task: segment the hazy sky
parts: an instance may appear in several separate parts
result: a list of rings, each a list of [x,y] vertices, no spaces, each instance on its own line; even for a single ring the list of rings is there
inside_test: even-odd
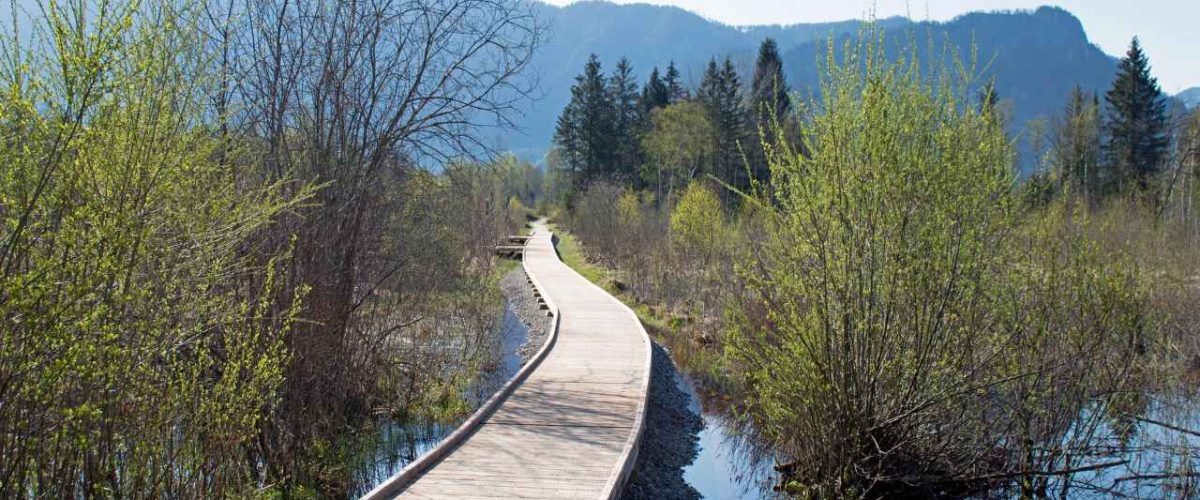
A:
[[[911,1],[897,0],[641,0],[636,3],[674,5],[727,24],[783,24],[864,18],[873,8],[877,17],[906,16],[916,19],[947,20],[966,12],[980,10],[1030,9],[1043,5],[1059,5],[1080,18],[1091,41],[1111,55],[1122,56],[1134,34],[1139,37],[1153,65],[1153,72],[1166,92],[1173,94],[1188,87],[1200,86],[1200,0],[915,0]],[[546,0],[555,5],[569,4],[574,0]],[[631,0],[615,0],[619,3],[635,3]]]

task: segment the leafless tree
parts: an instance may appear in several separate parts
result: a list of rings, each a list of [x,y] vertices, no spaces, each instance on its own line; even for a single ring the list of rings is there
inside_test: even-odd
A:
[[[214,0],[208,14],[211,49],[221,57],[224,84],[214,106],[235,137],[260,154],[253,168],[239,170],[246,182],[300,181],[320,185],[312,207],[278,225],[275,233],[264,238],[267,247],[295,244],[290,283],[312,287],[303,315],[310,322],[289,340],[294,358],[284,393],[283,422],[274,442],[264,438],[261,452],[275,457],[267,463],[284,464],[312,435],[344,427],[370,410],[380,358],[366,351],[379,346],[381,329],[358,326],[373,299],[404,286],[405,281],[436,283],[407,272],[420,257],[424,234],[409,234],[406,242],[388,236],[405,212],[407,190],[422,184],[408,181],[423,166],[459,158],[482,159],[494,152],[479,130],[492,126],[512,127],[515,107],[530,96],[536,82],[525,72],[544,32],[528,1],[516,0]],[[359,335],[370,329],[375,337],[367,340]],[[296,471],[267,471],[271,477]],[[421,317],[413,306],[410,320]],[[397,326],[409,321],[393,318]]]

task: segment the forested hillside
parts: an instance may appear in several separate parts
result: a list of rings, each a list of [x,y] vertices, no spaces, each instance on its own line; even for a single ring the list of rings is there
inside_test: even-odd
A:
[[[523,157],[537,162],[548,148],[556,114],[570,100],[569,83],[588,54],[595,53],[605,62],[627,57],[635,74],[644,81],[653,66],[664,68],[674,60],[686,84],[698,86],[709,58],[729,56],[737,69],[744,73],[752,66],[759,43],[768,36],[776,40],[784,59],[785,73],[796,92],[807,93],[815,89],[819,46],[831,36],[840,39],[858,32],[859,21],[778,26],[731,27],[677,8],[643,5],[617,5],[604,2],[578,2],[562,8],[539,4],[539,11],[551,35],[532,64],[539,76],[539,99],[522,109],[523,116],[515,120],[521,131],[497,130],[494,139]],[[877,21],[894,49],[914,41],[924,50],[932,40],[939,49],[946,40],[965,52],[974,46],[978,54],[980,80],[995,78],[1000,99],[1011,99],[1014,131],[1031,118],[1053,116],[1076,84],[1093,91],[1108,87],[1116,60],[1091,45],[1079,20],[1060,8],[1043,8],[1033,12],[973,13],[948,22],[913,23],[900,17]]]
[[[1049,118],[1059,109],[1075,86],[1089,92],[1101,91],[1110,85],[1116,61],[1088,41],[1084,28],[1076,17],[1061,8],[1043,7],[1033,12],[971,13],[947,23],[923,23],[885,30],[887,49],[892,57],[914,49],[922,60],[944,57],[944,50],[954,50],[964,62],[973,62],[980,89],[991,81],[1009,117],[1009,132],[1022,132],[1031,120]],[[798,46],[785,55],[786,66],[795,85],[801,89],[810,89],[817,85],[821,73],[815,62],[824,55],[824,44],[812,42]],[[1027,171],[1034,167],[1026,157],[1023,166]],[[1028,145],[1023,143],[1022,150],[1027,153]]]

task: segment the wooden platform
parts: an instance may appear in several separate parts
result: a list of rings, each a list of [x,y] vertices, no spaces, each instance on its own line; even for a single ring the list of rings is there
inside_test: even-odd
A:
[[[442,449],[439,460],[432,460],[415,470],[406,469],[365,498],[479,498],[608,499],[618,497],[635,459],[641,436],[649,378],[650,349],[648,336],[631,310],[562,263],[553,249],[550,233],[539,223],[524,249],[523,260],[527,273],[556,318],[558,330],[538,365],[532,366],[507,398],[499,399],[495,410],[479,417],[477,425],[464,424],[462,443]]]

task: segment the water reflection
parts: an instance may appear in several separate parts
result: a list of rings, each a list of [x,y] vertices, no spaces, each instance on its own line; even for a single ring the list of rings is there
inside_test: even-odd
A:
[[[368,444],[366,454],[358,462],[354,476],[355,483],[349,492],[352,499],[360,497],[433,448],[451,433],[469,416],[468,412],[450,421],[416,420],[405,422],[389,422],[380,426],[378,433]],[[493,370],[485,374],[465,390],[464,398],[471,404],[472,412],[508,381],[523,366],[520,351],[528,336],[528,328],[512,311],[506,301],[504,312],[499,359]]]
[[[1089,461],[1095,463],[1123,461],[1121,465],[1072,475],[1052,481],[1049,490],[1065,492],[1064,485],[1070,489],[1070,495],[1054,495],[1058,497],[1085,498],[1111,498],[1116,496],[1132,498],[1197,498],[1200,494],[1200,434],[1195,433],[1200,427],[1200,407],[1196,398],[1183,395],[1155,395],[1146,397],[1146,404],[1135,418],[1119,422],[1105,421],[1096,432],[1099,450],[1114,450]]]
[[[705,405],[691,380],[681,373],[676,372],[677,387],[689,396],[689,410],[701,416],[705,425],[699,434],[699,453],[693,462],[684,469],[684,479],[707,499],[771,499],[780,497],[772,489],[777,479],[773,460],[756,450],[752,444],[746,442],[736,430],[733,419],[715,404]]]

